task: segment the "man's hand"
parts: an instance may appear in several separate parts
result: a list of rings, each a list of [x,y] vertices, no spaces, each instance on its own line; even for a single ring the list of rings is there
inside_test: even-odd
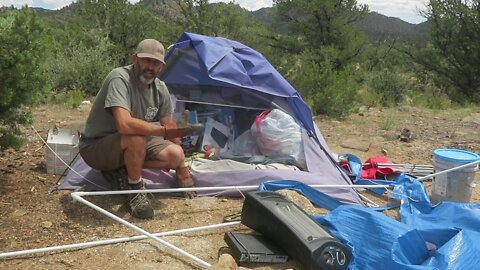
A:
[[[180,127],[178,126],[174,123],[164,124],[165,131],[164,134],[164,138],[168,140],[171,140],[176,138],[180,138],[194,133],[194,132],[203,128],[203,125],[188,125]]]
[[[188,127],[179,127],[174,123],[171,123],[164,125],[165,130],[164,134],[164,138],[168,140],[171,140],[176,138],[180,138],[193,133],[193,129]]]

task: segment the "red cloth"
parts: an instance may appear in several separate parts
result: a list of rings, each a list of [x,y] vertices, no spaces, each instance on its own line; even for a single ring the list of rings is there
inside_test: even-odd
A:
[[[398,173],[398,170],[396,170],[390,167],[386,167],[378,168],[378,163],[387,163],[391,164],[392,162],[384,156],[377,156],[368,159],[363,166],[362,169],[361,177],[364,179],[385,179],[386,176]]]

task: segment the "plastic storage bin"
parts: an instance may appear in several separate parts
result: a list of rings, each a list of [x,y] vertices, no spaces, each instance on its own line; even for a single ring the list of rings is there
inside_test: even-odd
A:
[[[437,203],[443,201],[450,201],[469,202],[472,192],[472,190],[475,186],[475,173],[478,169],[478,164],[467,166],[467,167],[450,172],[438,175],[434,177],[433,182],[432,191],[430,196],[432,203]],[[474,153],[462,150],[454,149],[435,149],[433,156],[433,165],[436,173],[442,171],[480,160],[480,156]]]
[[[78,135],[74,134],[68,129],[61,129],[57,131],[53,130],[49,130],[47,139],[47,143],[48,147],[46,147],[45,153],[47,172],[52,174],[61,175],[65,173],[67,166],[66,164],[70,164],[75,157],[76,157],[79,150],[78,147],[79,140]]]

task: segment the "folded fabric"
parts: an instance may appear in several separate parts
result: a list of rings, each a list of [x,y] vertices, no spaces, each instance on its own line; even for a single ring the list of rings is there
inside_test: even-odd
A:
[[[198,158],[193,160],[188,164],[192,172],[198,173],[213,172],[231,171],[250,170],[273,169],[282,170],[287,170],[300,171],[300,169],[293,165],[287,165],[280,163],[258,164],[252,164],[231,160],[213,160]]]
[[[379,167],[378,164],[390,164],[392,163],[389,159],[384,156],[375,156],[377,157],[372,157],[367,160],[363,166],[362,169],[361,177],[365,179],[384,179],[388,176],[393,175],[398,173],[399,171],[391,167]]]

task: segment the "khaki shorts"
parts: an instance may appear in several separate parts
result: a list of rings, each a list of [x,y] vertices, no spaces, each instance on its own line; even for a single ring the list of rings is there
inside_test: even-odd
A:
[[[97,140],[87,146],[80,149],[80,154],[86,163],[93,168],[102,171],[110,171],[124,166],[124,156],[121,147],[121,133],[115,133]],[[158,153],[174,142],[168,140],[164,140],[162,137],[152,136],[147,136],[147,144],[146,151],[147,149],[146,159],[153,160]]]

